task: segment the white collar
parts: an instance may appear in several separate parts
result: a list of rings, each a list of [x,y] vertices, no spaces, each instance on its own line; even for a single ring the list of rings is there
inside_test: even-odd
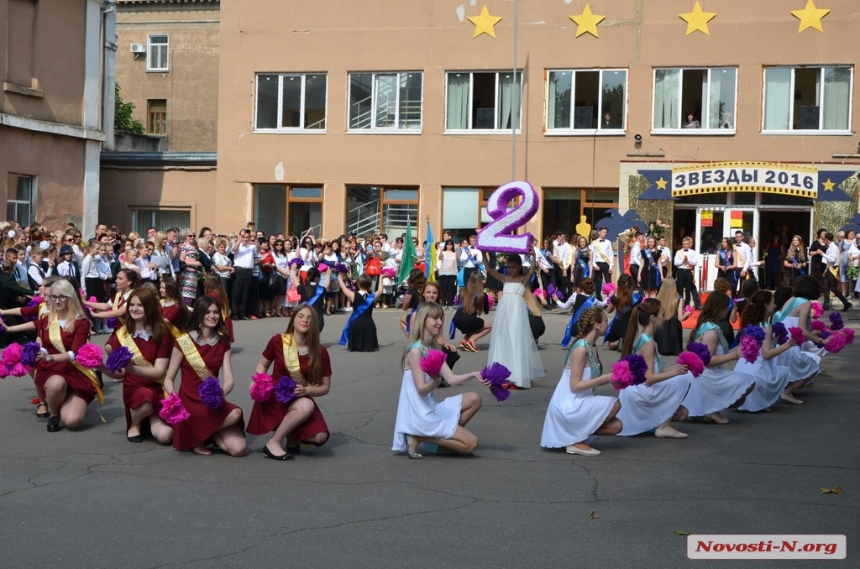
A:
[[[212,338],[208,341],[203,341],[200,336],[196,331],[190,331],[189,336],[199,345],[204,346],[202,345],[215,346],[219,342],[219,338],[217,334]]]
[[[152,335],[152,330],[144,329],[139,331],[135,331],[131,337],[134,338],[140,337],[145,341],[149,341]]]

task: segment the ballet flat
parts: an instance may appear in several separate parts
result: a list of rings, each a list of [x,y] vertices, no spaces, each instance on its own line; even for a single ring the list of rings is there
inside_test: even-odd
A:
[[[423,455],[417,452],[418,442],[410,435],[406,435],[407,449],[407,453],[410,459],[423,459]]]
[[[596,449],[585,450],[577,448],[573,445],[566,446],[565,452],[572,455],[591,456],[598,456],[602,452]]]
[[[266,458],[281,461],[290,461],[294,460],[294,456],[288,452],[281,456],[277,456],[272,453],[268,448],[264,446],[262,452],[263,456]]]

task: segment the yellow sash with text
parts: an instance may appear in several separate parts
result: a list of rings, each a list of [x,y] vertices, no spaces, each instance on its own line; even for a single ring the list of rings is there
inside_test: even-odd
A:
[[[153,364],[144,358],[139,348],[125,326],[121,326],[116,332],[117,338],[122,346],[126,347],[131,352],[132,356],[131,364],[141,367],[153,367]]]
[[[49,324],[49,338],[54,348],[60,353],[67,353],[68,351],[63,344],[59,321],[56,317],[52,317]],[[96,375],[94,371],[83,366],[76,361],[71,363],[75,368],[86,376],[91,382],[96,391],[99,404],[103,404],[105,400]],[[101,419],[104,423],[104,418]]]
[[[180,335],[176,340],[187,361],[190,363],[195,372],[202,381],[209,377],[216,377],[207,367],[194,342],[190,335],[186,333]]]
[[[282,337],[283,355],[285,364],[289,372],[291,378],[298,383],[300,383],[304,386],[308,385],[307,381],[304,377],[300,369],[298,349],[292,335],[284,333]]]

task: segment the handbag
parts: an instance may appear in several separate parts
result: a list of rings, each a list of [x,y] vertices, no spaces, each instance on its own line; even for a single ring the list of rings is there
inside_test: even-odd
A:
[[[273,270],[271,274],[270,279],[268,285],[268,289],[276,294],[280,294],[284,292],[286,281],[282,274],[274,270]]]
[[[286,297],[289,302],[298,302],[302,300],[301,294],[299,293],[295,284],[293,284],[286,290]]]
[[[381,262],[378,258],[374,257],[366,262],[365,272],[369,276],[379,276],[381,268]]]

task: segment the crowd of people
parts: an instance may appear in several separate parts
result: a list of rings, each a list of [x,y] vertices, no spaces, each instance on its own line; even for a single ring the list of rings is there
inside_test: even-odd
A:
[[[36,390],[37,417],[46,418],[48,432],[80,426],[93,399],[102,402],[103,374],[122,382],[128,441],[138,443],[148,434],[161,444],[207,456],[216,447],[233,457],[246,454],[245,434],[272,435],[261,452],[269,459],[292,460],[303,444],[321,446],[331,435],[315,399],[330,391],[332,371],[327,349],[319,342],[325,316],[341,309],[350,311],[339,341],[351,351],[379,350],[372,309],[395,305],[383,268],[396,268],[402,254],[402,237],[387,247],[385,235],[362,241],[351,235],[319,242],[308,234],[286,238],[255,233],[250,225],[233,235],[151,228],[145,236],[124,236],[100,224],[95,238],[83,243],[76,227],[52,233],[39,228],[6,227],[0,313],[10,347],[34,338],[38,345],[31,371]],[[730,407],[757,413],[781,400],[800,405],[795,394],[817,375],[826,342],[811,324],[811,303],[832,290],[850,308],[837,285],[840,254],[830,232],[820,231],[820,247],[794,251],[790,268],[802,269],[808,256],[811,275],[796,274],[793,287],[781,286],[775,292],[758,289],[741,231],[721,262],[719,285],[701,306],[691,275],[700,260],[687,237],[673,256],[653,236],[633,243],[639,250],[619,277],[607,228],[600,227],[592,240],[577,235],[571,247],[562,231],[528,253],[499,256],[476,249],[474,235],[456,244],[447,230],[441,242],[417,246],[402,305],[401,328],[406,338],[393,449],[420,459],[419,443],[435,444],[444,452],[469,454],[477,447],[477,437],[465,428],[482,405],[477,393],[460,394],[437,402],[433,390],[475,379],[491,388],[491,382],[478,371],[454,374],[459,350],[480,352],[476,341],[490,335],[487,364],[501,364],[509,372],[506,389],[526,389],[546,374],[535,343],[545,331],[541,311],[554,305],[572,310],[564,345],[570,344],[562,376],[549,404],[540,445],[587,457],[600,453],[590,445],[597,435],[631,436],[651,431],[659,438],[686,438],[670,424],[690,417],[717,424],[729,422],[720,412]],[[246,426],[243,409],[227,400],[236,384],[231,358],[232,320],[288,316],[285,332],[270,338],[257,365],[250,390],[255,402]],[[623,390],[618,398],[594,395],[594,388],[612,382],[612,373],[604,373],[596,347],[599,339],[626,355],[641,354],[647,363],[646,383]],[[710,363],[695,382],[687,364],[664,365],[662,356],[684,350],[680,321],[689,315],[685,293],[701,312],[689,339],[707,346]],[[740,359],[741,351],[728,336],[735,319],[766,331],[759,363],[724,367]],[[108,332],[107,354],[126,348],[131,356],[121,367],[82,365],[91,334]],[[800,327],[805,339],[779,343],[772,339],[774,321]],[[448,342],[443,331],[446,310],[455,309],[448,332],[463,334],[458,347]],[[431,350],[441,350],[445,362],[432,373],[423,364]],[[482,317],[496,304],[492,328]],[[816,275],[815,257],[825,270]],[[435,257],[435,267],[421,266]]]

